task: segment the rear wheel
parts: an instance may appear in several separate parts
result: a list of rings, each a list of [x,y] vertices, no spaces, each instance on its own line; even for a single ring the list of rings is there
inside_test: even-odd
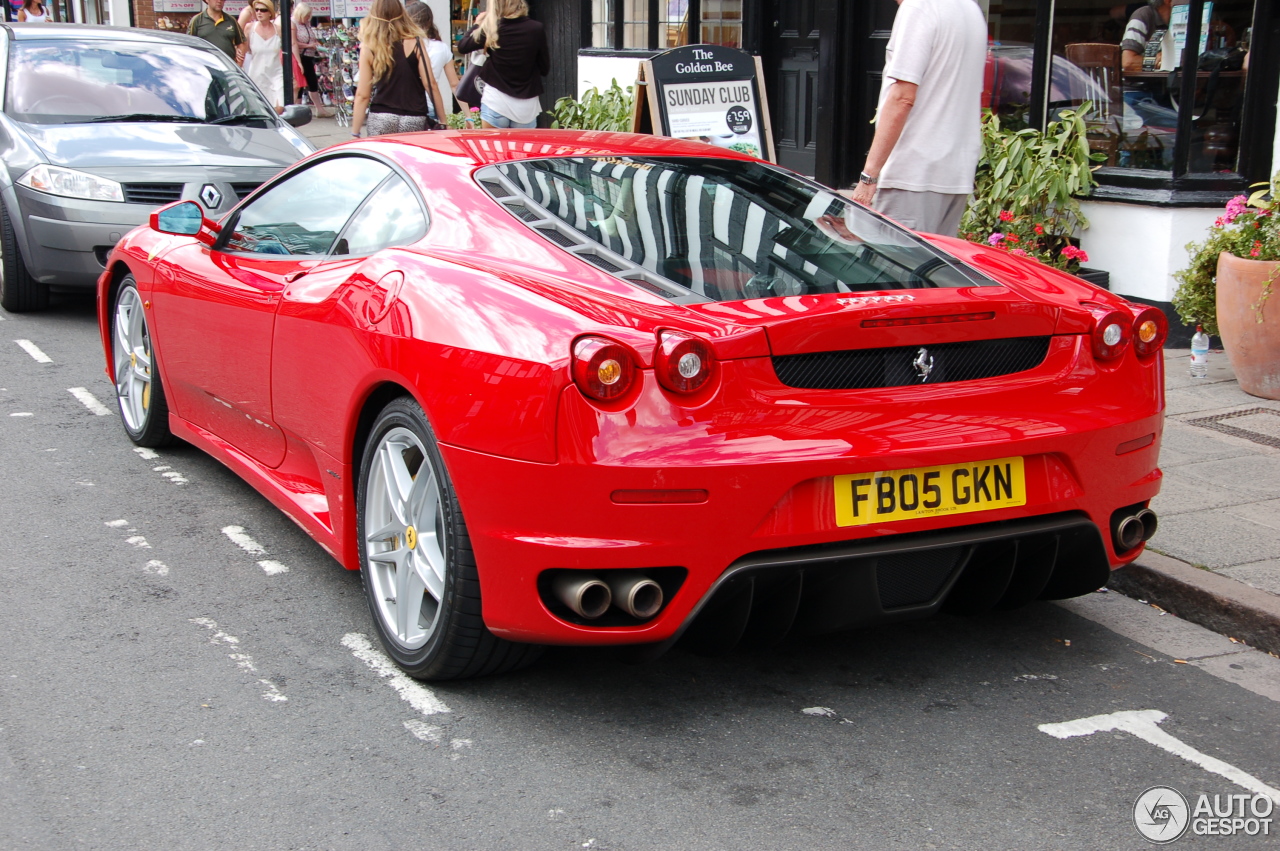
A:
[[[460,507],[431,429],[420,406],[406,397],[391,402],[378,416],[364,449],[357,495],[358,525],[362,577],[375,627],[389,656],[410,675],[423,680],[456,679],[508,671],[533,661],[542,650],[538,646],[510,643],[491,634],[482,621],[478,572]]]
[[[49,301],[48,287],[38,282],[31,276],[18,248],[16,236],[7,208],[0,201],[0,306],[14,313],[46,309]]]
[[[144,304],[132,275],[128,275],[121,282],[114,305],[112,327],[113,373],[117,400],[124,427],[132,441],[140,446],[159,447],[170,444],[174,439],[169,429],[167,404],[146,320]]]

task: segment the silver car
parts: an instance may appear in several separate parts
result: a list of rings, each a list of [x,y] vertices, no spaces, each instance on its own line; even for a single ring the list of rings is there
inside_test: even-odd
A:
[[[92,289],[114,244],[158,206],[181,199],[195,200],[215,220],[281,169],[315,150],[294,128],[311,120],[308,107],[292,106],[279,116],[241,70],[211,43],[184,35],[135,29],[46,24],[0,25],[0,152],[5,166],[0,171],[0,305],[11,311],[37,310],[47,305],[50,288]]]

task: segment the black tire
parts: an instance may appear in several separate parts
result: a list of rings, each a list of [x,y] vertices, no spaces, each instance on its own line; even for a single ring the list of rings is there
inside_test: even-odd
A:
[[[47,286],[38,282],[31,276],[19,250],[15,232],[8,211],[0,200],[0,304],[4,309],[15,313],[47,309],[49,301],[49,290]]]
[[[169,429],[169,411],[143,302],[132,274],[122,278],[112,306],[111,332],[114,387],[122,424],[130,439],[139,446],[158,448],[172,444],[176,439]],[[139,377],[144,371],[146,376],[145,380]]]
[[[482,618],[478,570],[459,503],[430,426],[420,406],[410,398],[398,398],[387,405],[377,417],[363,450],[357,489],[357,528],[362,580],[373,621],[383,647],[394,662],[413,678],[430,681],[460,679],[507,672],[531,663],[543,652],[541,646],[515,643],[498,638],[487,629]],[[427,527],[412,505],[413,494],[403,500],[412,521],[404,531],[404,547],[398,530],[385,539],[369,543],[367,527],[372,521],[382,529],[394,514],[386,506],[386,481],[384,453],[401,458],[416,484],[430,463],[434,476],[436,499],[427,501],[435,528],[429,539],[416,533],[416,526]],[[414,571],[410,564],[425,565],[427,551],[438,553],[443,572],[438,601],[426,587],[407,603],[404,611],[412,613],[413,622],[403,621],[403,635],[392,619],[399,591],[410,586],[400,583],[401,571]],[[410,628],[426,631],[424,640],[410,640]],[[404,565],[389,566],[395,553],[403,554]],[[371,549],[381,550],[372,559]]]

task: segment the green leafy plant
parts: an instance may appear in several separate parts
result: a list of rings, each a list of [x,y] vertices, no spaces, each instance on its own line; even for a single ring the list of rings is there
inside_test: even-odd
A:
[[[609,88],[602,92],[593,87],[584,92],[580,99],[566,97],[558,99],[551,111],[553,118],[552,127],[558,129],[598,130],[603,131],[630,131],[634,106],[633,87],[622,88],[614,78]]]
[[[1092,171],[1106,155],[1091,152],[1085,118],[1093,106],[1087,101],[1075,109],[1062,111],[1042,132],[1034,128],[1005,129],[998,115],[986,111],[982,121],[982,153],[975,177],[975,187],[961,225],[961,233],[970,241],[992,245],[1018,255],[1034,258],[1057,268],[1073,272],[1089,258],[1072,240],[1077,230],[1089,227],[1077,199],[1090,192],[1095,183]]]
[[[1174,307],[1185,323],[1201,325],[1210,334],[1218,334],[1216,307],[1216,279],[1218,256],[1224,251],[1240,258],[1273,261],[1280,260],[1280,203],[1276,197],[1280,188],[1280,171],[1270,181],[1256,184],[1249,188],[1256,190],[1249,196],[1239,195],[1228,202],[1223,215],[1217,218],[1204,241],[1187,244],[1190,261],[1188,266],[1173,275],[1179,284],[1173,298]],[[1265,284],[1260,301],[1254,306],[1258,322],[1263,321],[1262,308],[1270,294],[1280,268],[1276,269]]]
[[[456,130],[478,128],[480,127],[480,107],[472,107],[468,113],[461,112],[448,114],[447,119],[447,124],[450,129]]]

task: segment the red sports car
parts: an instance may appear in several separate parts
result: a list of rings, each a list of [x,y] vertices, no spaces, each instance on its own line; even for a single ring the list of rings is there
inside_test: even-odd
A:
[[[98,286],[101,333],[127,435],[149,447],[180,437],[223,461],[298,522],[347,569],[361,569],[374,622],[389,655],[410,674],[428,680],[511,670],[545,644],[639,645],[649,655],[683,637],[706,650],[776,640],[792,629],[823,632],[948,612],[978,612],[1089,592],[1137,555],[1156,527],[1148,503],[1159,490],[1165,316],[1038,264],[958,240],[914,234],[813,182],[761,161],[699,144],[626,133],[434,132],[351,142],[313,155],[266,184],[217,223],[190,200],[164,207],[117,245]]]

